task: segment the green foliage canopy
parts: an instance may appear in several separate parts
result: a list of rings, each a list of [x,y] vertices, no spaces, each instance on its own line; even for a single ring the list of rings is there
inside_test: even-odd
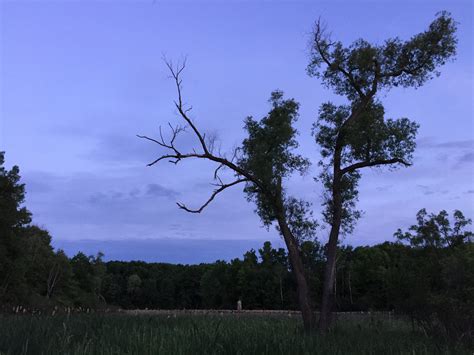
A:
[[[426,30],[403,42],[397,37],[388,39],[383,44],[372,44],[360,38],[347,47],[338,41],[332,41],[319,20],[316,25],[310,53],[310,62],[307,68],[308,74],[321,79],[322,83],[339,95],[345,96],[350,103],[337,106],[329,102],[321,104],[317,121],[313,127],[313,135],[320,148],[322,172],[319,177],[327,191],[323,204],[326,208],[324,214],[326,222],[333,223],[335,208],[341,208],[342,232],[350,232],[361,213],[355,209],[358,193],[359,169],[387,165],[393,168],[397,165],[410,166],[416,145],[415,140],[418,128],[418,124],[406,118],[394,119],[386,118],[382,102],[377,99],[377,94],[397,86],[417,88],[433,77],[439,75],[438,68],[456,55],[457,40],[456,36],[457,24],[448,12],[440,12]],[[334,205],[334,187],[341,195],[340,207]]]
[[[249,136],[242,142],[241,155],[237,164],[263,183],[259,186],[251,182],[247,183],[244,190],[249,200],[254,201],[257,206],[256,211],[265,225],[269,226],[276,218],[279,206],[284,209],[288,223],[294,235],[301,240],[313,236],[316,225],[316,221],[311,218],[312,214],[309,202],[287,195],[281,182],[295,172],[304,174],[310,165],[309,160],[293,152],[299,146],[296,137],[298,133],[294,126],[298,116],[299,103],[292,99],[283,100],[283,91],[273,91],[269,101],[272,107],[268,115],[258,121],[248,116],[245,121],[245,128]],[[266,187],[263,192],[261,186]]]

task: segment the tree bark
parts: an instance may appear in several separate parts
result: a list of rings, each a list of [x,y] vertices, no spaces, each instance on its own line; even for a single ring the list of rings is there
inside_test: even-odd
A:
[[[277,219],[279,227],[285,241],[289,254],[290,263],[297,282],[297,290],[299,305],[302,315],[305,333],[310,333],[315,326],[313,310],[311,304],[310,295],[300,251],[295,238],[287,224],[284,215],[279,215]]]
[[[319,331],[323,333],[328,331],[331,325],[331,316],[333,305],[334,295],[333,288],[335,275],[336,257],[338,238],[340,230],[342,213],[342,199],[340,185],[340,178],[338,168],[335,170],[332,193],[333,203],[333,217],[326,253],[326,260],[323,283],[322,296],[319,324]]]

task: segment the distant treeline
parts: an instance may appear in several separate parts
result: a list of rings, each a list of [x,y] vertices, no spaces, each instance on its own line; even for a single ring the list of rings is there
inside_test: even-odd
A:
[[[239,298],[245,309],[297,309],[296,285],[289,263],[287,252],[283,248],[275,249],[268,241],[257,251],[252,249],[243,255],[243,259],[195,265],[177,265],[162,263],[103,261],[103,254],[90,256],[80,253],[69,259],[63,251],[53,249],[49,232],[31,224],[31,214],[22,204],[24,200],[24,185],[20,183],[19,168],[7,170],[3,167],[3,154],[0,153],[0,302],[5,310],[17,305],[33,308],[46,308],[56,306],[93,308],[115,306],[123,308],[174,309],[234,309]],[[395,233],[395,242],[363,247],[340,246],[338,250],[335,289],[335,304],[338,311],[391,310],[411,316],[428,327],[441,327],[442,331],[457,337],[472,336],[474,320],[474,245],[471,232],[465,229],[471,222],[459,211],[455,211],[452,226],[447,213],[431,214],[422,209],[417,215],[417,223],[406,232],[399,230]],[[320,299],[325,250],[317,240],[301,242],[300,247],[315,309]]]

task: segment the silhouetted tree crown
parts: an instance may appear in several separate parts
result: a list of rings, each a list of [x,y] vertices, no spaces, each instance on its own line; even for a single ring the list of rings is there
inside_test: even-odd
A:
[[[345,96],[351,101],[357,101],[366,96],[375,89],[379,91],[399,86],[406,87],[419,87],[432,77],[440,74],[437,68],[444,64],[456,54],[457,40],[456,36],[457,24],[448,12],[444,11],[437,14],[437,18],[430,24],[428,30],[414,36],[408,40],[404,41],[397,37],[388,39],[381,45],[372,44],[363,39],[358,39],[347,48],[339,41],[333,41],[326,35],[320,23],[317,24],[311,51],[311,60],[307,70],[309,75],[319,77],[326,86],[332,88],[337,94]],[[324,65],[324,69],[320,68]]]
[[[273,91],[269,100],[273,108],[268,114],[258,122],[251,117],[247,117],[245,121],[245,128],[249,136],[243,141],[238,165],[261,181],[265,188],[264,192],[259,186],[250,182],[246,184],[244,190],[249,200],[253,200],[257,206],[256,210],[264,225],[268,226],[275,221],[278,212],[276,208],[281,204],[286,214],[289,225],[297,238],[302,239],[310,237],[314,234],[316,223],[311,217],[310,203],[287,195],[281,182],[295,172],[305,173],[310,164],[309,160],[293,152],[299,146],[296,137],[298,133],[294,126],[298,116],[299,103],[292,99],[283,100],[283,91]],[[281,195],[284,201],[277,202]]]
[[[342,224],[343,232],[351,232],[356,221],[360,216],[360,212],[355,209],[358,193],[357,187],[360,177],[358,170],[365,167],[374,167],[388,164],[394,170],[395,164],[410,165],[416,145],[415,139],[419,125],[406,118],[396,119],[385,119],[383,106],[379,103],[369,104],[361,113],[359,118],[346,128],[342,139],[340,133],[345,121],[351,114],[351,107],[342,105],[337,106],[329,102],[321,106],[317,122],[313,126],[313,132],[316,141],[319,146],[322,159],[319,165],[323,168],[319,176],[327,191],[324,196],[324,204],[326,208],[323,212],[326,222],[331,223],[333,216],[333,206],[331,193],[333,181],[336,146],[339,151],[340,172],[340,187],[342,198]]]
[[[415,139],[419,125],[406,118],[394,119],[386,118],[383,105],[376,97],[377,93],[397,86],[410,87],[418,87],[431,78],[440,74],[438,68],[454,57],[457,43],[456,35],[457,25],[448,12],[440,12],[427,30],[414,36],[410,40],[403,41],[397,37],[386,40],[383,44],[378,45],[359,39],[346,48],[340,41],[332,41],[320,22],[316,23],[310,55],[311,59],[307,69],[309,75],[320,78],[327,87],[333,89],[335,93],[347,97],[349,104],[338,106],[328,102],[321,105],[317,122],[313,125],[313,133],[321,152],[323,170],[320,177],[328,192],[324,200],[326,221],[332,222],[334,208],[330,191],[334,181],[334,171],[337,171],[342,194],[342,227],[345,232],[350,232],[361,213],[354,208],[358,193],[357,187],[360,176],[358,170],[365,167],[389,165],[393,168],[396,164],[409,166],[416,146]]]
[[[21,206],[25,199],[25,185],[20,182],[19,167],[15,165],[10,170],[6,170],[4,166],[4,152],[0,152],[0,228],[18,228],[31,222],[31,213],[26,208]]]
[[[416,214],[417,224],[411,226],[408,232],[404,232],[400,229],[394,234],[397,239],[402,242],[406,242],[413,247],[418,248],[433,248],[454,247],[473,242],[473,232],[465,229],[473,222],[465,217],[461,211],[455,210],[453,214],[453,218],[454,222],[452,226],[448,214],[444,209],[437,214],[432,213],[428,214],[426,209],[422,209]]]
[[[322,172],[318,175],[325,188],[323,203],[324,209],[323,215],[326,222],[331,225],[327,249],[327,258],[320,319],[320,330],[327,330],[330,325],[330,314],[335,273],[339,234],[351,232],[361,213],[356,208],[360,170],[364,168],[386,166],[394,168],[400,165],[410,166],[415,146],[415,141],[418,125],[406,118],[394,119],[386,118],[383,106],[377,94],[398,86],[417,88],[433,77],[439,75],[438,68],[454,57],[456,50],[456,24],[448,12],[440,12],[425,32],[420,33],[405,41],[395,38],[388,39],[381,45],[372,44],[362,39],[357,40],[347,47],[338,41],[332,41],[319,20],[316,24],[311,45],[310,60],[307,70],[309,75],[319,78],[326,87],[332,89],[336,94],[347,97],[348,104],[337,106],[331,103],[325,103],[321,105],[317,122],[312,126],[316,142],[320,147]]]

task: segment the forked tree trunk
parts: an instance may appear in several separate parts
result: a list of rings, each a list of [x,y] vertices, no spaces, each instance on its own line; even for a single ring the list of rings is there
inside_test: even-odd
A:
[[[282,215],[278,217],[278,221],[279,227],[285,241],[289,254],[290,263],[297,282],[297,290],[299,306],[301,310],[305,333],[310,333],[315,326],[313,310],[312,310],[309,290],[305,275],[304,268],[299,248],[298,249],[297,241],[287,225],[285,217]]]

